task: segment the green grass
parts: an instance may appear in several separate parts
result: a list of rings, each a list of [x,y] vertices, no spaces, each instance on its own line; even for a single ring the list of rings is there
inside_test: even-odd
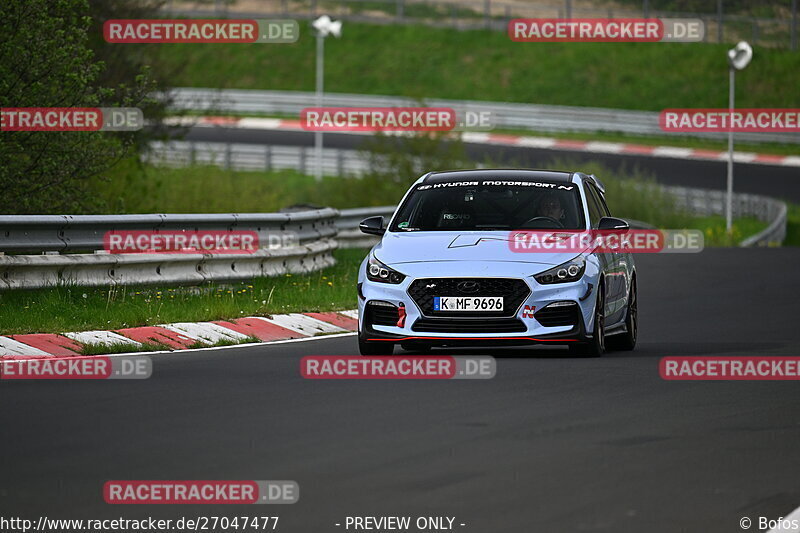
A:
[[[326,177],[319,183],[312,177],[291,170],[267,172],[231,171],[212,166],[198,166],[174,169],[149,166],[126,161],[91,184],[92,196],[98,199],[103,211],[111,213],[186,213],[275,212],[282,208],[299,203],[308,203],[339,208],[379,205],[396,202],[407,186],[401,188],[391,187],[388,192],[378,194],[382,187],[367,187],[363,181],[354,178]]]
[[[115,344],[97,343],[83,344],[80,354],[84,356],[106,355],[132,353],[141,352],[164,351],[172,350],[173,349],[163,344],[153,343],[145,343],[139,344],[132,342],[128,343],[119,343]]]
[[[767,228],[768,224],[751,217],[747,217],[736,219],[735,218],[730,235],[726,230],[726,219],[721,216],[712,216],[708,217],[693,218],[691,225],[691,229],[699,229],[704,232],[705,244],[706,247],[712,246],[716,247],[723,246],[737,246],[745,238],[755,234]]]
[[[86,356],[105,355],[161,351],[173,351],[172,347],[159,343],[119,343],[115,344],[97,343],[83,344],[80,354]],[[222,339],[214,343],[210,344],[204,343],[199,341],[187,347],[188,349],[192,349],[213,347],[230,346],[262,342],[256,337],[250,336],[245,339],[235,340]]]
[[[651,110],[673,107],[726,107],[728,86],[726,55],[728,44],[688,43],[515,43],[503,32],[480,30],[462,31],[414,25],[376,25],[348,22],[340,39],[326,39],[326,91],[339,92],[502,101]],[[314,37],[305,22],[297,44],[170,44],[158,49],[173,74],[167,81],[174,86],[221,87],[245,89],[314,90]],[[796,52],[756,47],[753,63],[737,77],[737,107],[800,107],[800,60]]]
[[[395,204],[417,176],[395,182],[386,179],[325,177],[319,184],[313,178],[294,171],[256,172],[226,170],[211,166],[198,166],[176,169],[160,168],[126,162],[114,170],[107,180],[95,184],[93,193],[105,203],[109,211],[120,213],[273,212],[296,203],[307,203],[341,208],[389,205]],[[737,220],[732,240],[724,231],[724,217],[697,218],[676,209],[670,197],[662,192],[656,182],[634,167],[617,176],[599,163],[587,162],[577,165],[569,160],[557,159],[547,165],[552,168],[575,169],[598,175],[605,183],[610,210],[618,216],[644,221],[661,228],[678,229],[700,229],[705,231],[708,246],[728,246],[764,228],[765,224],[753,219]]]
[[[194,287],[140,287],[134,286],[110,288],[61,287],[31,290],[0,291],[0,322],[3,334],[50,333],[99,329],[105,330],[184,321],[200,321],[234,319],[244,316],[298,312],[352,309],[356,307],[356,294],[357,268],[366,253],[363,249],[347,249],[334,251],[338,264],[319,272],[302,275],[287,275],[271,278],[263,278],[241,283],[212,283]]]
[[[787,203],[788,207],[787,222],[787,229],[786,238],[783,245],[792,246],[800,246],[800,205],[791,203]]]

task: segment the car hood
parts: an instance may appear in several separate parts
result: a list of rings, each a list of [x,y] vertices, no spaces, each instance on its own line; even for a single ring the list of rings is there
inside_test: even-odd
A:
[[[387,232],[374,250],[375,258],[389,266],[416,263],[457,262],[481,262],[533,264],[554,266],[566,262],[579,254],[575,252],[521,252],[513,250],[510,244],[510,232],[504,231],[476,232],[462,232],[435,231],[431,232],[409,232],[405,233]]]

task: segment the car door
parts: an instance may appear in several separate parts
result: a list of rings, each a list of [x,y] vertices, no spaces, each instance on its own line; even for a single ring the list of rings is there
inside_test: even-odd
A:
[[[613,324],[623,319],[623,315],[625,307],[627,294],[627,276],[629,260],[629,254],[622,251],[609,253],[611,265],[609,276],[609,288],[608,300],[609,324]],[[589,185],[592,194],[600,212],[601,216],[611,216],[610,212],[603,196],[593,185]]]
[[[606,324],[612,323],[610,321],[613,308],[611,304],[615,298],[614,294],[616,290],[614,286],[616,282],[614,274],[616,269],[616,254],[604,252],[600,252],[595,254],[598,258],[605,278],[605,304],[604,315],[606,318]],[[596,190],[590,183],[584,181],[584,189],[587,203],[587,207],[589,214],[590,226],[592,230],[597,230],[601,218],[605,215]]]

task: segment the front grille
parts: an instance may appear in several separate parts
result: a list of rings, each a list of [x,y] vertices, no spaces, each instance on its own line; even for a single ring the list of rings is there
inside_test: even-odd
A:
[[[412,331],[421,332],[454,333],[502,333],[525,332],[526,328],[522,321],[516,318],[472,319],[464,318],[460,319],[448,318],[421,318],[416,320],[412,327]]]
[[[366,307],[366,315],[365,319],[367,324],[371,325],[396,326],[399,318],[398,312],[398,308],[394,306],[376,305],[369,303]]]
[[[541,324],[546,327],[571,326],[578,324],[578,314],[579,306],[575,304],[566,306],[548,306],[540,310],[534,314],[535,319]]]
[[[408,288],[408,294],[418,306],[424,315],[431,317],[455,316],[464,317],[513,317],[522,302],[531,294],[528,285],[521,279],[503,278],[424,278],[415,280]],[[434,296],[455,296],[474,297],[481,296],[499,296],[504,298],[504,311],[463,312],[451,311],[433,311],[433,300]],[[473,282],[478,284],[478,289],[472,292],[466,293],[458,290],[458,285],[463,282]]]

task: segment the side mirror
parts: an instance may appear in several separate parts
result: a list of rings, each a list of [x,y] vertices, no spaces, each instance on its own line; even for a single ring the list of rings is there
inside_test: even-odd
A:
[[[378,235],[382,235],[386,232],[386,228],[384,228],[384,216],[374,216],[365,219],[360,222],[359,227],[360,231],[366,234]]]
[[[624,233],[628,232],[630,229],[628,222],[622,219],[613,217],[602,217],[599,222],[598,227],[599,230],[617,231],[617,232]]]

